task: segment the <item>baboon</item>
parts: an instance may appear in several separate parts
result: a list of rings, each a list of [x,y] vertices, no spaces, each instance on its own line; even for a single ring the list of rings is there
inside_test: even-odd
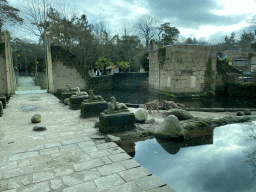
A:
[[[154,113],[154,109],[155,109],[159,112],[158,106],[159,100],[158,99],[150,102],[145,103],[145,104],[148,109],[149,113],[151,113],[152,108]]]

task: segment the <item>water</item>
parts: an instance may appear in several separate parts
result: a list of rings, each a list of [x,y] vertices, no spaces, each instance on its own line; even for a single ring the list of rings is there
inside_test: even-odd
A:
[[[186,107],[191,108],[256,108],[256,99],[230,98],[215,98],[211,99],[207,98],[206,99],[192,98],[172,98],[167,96],[161,95],[151,92],[150,93],[147,89],[141,88],[140,89],[127,91],[115,91],[111,90],[107,91],[95,91],[94,95],[95,94],[100,95],[108,102],[110,101],[110,96],[115,96],[117,101],[122,103],[143,104],[149,101],[152,101],[158,98],[161,103],[164,100],[172,100],[177,103],[180,103],[185,104]]]
[[[152,139],[135,143],[135,154],[134,159],[154,175],[155,175],[163,181],[177,192],[231,192],[235,191],[242,192],[256,191],[256,162],[256,157],[255,153],[256,145],[256,140],[249,140],[245,133],[245,132],[250,126],[255,128],[256,122],[252,123],[227,125],[213,129],[213,139],[212,144],[193,146],[194,144],[175,143],[173,142],[168,145],[162,146],[158,143],[156,139]],[[207,138],[208,143],[211,139]],[[254,162],[254,166],[250,163]]]

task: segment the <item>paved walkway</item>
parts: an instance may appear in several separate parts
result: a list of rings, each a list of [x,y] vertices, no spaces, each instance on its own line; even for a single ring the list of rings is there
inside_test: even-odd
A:
[[[26,77],[20,76],[18,81],[17,90],[16,89],[15,94],[25,94],[42,93],[47,93],[47,90],[41,90],[41,87],[39,86],[35,86],[35,83],[33,79],[35,78],[31,77]]]
[[[138,192],[142,191],[161,192],[172,192],[174,191],[159,179],[142,167],[126,153],[113,142],[106,143],[103,136],[99,133],[98,128],[93,127],[98,117],[85,119],[80,118],[80,110],[72,110],[60,103],[56,97],[48,93],[43,94],[16,95],[12,96],[3,115],[0,119],[0,145],[1,149],[0,158],[0,191],[9,192],[46,192],[50,191],[77,192],[97,192],[101,191],[108,192]],[[47,130],[42,132],[35,132],[32,130],[34,126],[30,121],[31,117],[37,113],[41,114],[42,121],[36,125],[46,126]]]

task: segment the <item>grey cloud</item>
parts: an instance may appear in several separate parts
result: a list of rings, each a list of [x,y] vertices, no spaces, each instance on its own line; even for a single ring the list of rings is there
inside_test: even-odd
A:
[[[227,26],[236,24],[241,22],[245,20],[248,16],[248,14],[240,15],[218,15],[214,14],[214,11],[222,10],[225,7],[218,2],[219,1],[211,0],[204,1],[198,0],[178,0],[180,1],[172,0],[149,0],[150,2],[149,7],[150,5],[150,14],[158,18],[162,18],[167,19],[173,24],[177,27],[192,29],[198,30],[201,26],[207,26],[205,25],[214,26]]]

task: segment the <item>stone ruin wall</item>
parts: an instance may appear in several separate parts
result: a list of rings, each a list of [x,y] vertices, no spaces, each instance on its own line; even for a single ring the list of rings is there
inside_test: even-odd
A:
[[[64,63],[65,62],[56,61],[52,63],[53,78],[54,90],[55,94],[57,91],[57,89],[66,90],[67,90],[67,84],[71,84],[70,85],[71,88],[78,87],[81,89],[79,90],[84,90],[86,86],[86,83],[84,79],[82,79],[82,78],[75,68],[72,68],[68,66],[63,65]]]
[[[150,52],[149,71],[149,85],[151,88],[159,90],[159,64],[158,60],[163,58],[164,62],[161,64],[160,62],[160,91],[167,91],[173,93],[198,93],[203,92],[205,80],[206,63],[207,63],[209,58],[212,58],[212,62],[213,78],[212,87],[215,91],[216,68],[217,60],[217,46],[186,45],[174,45],[165,47],[166,51],[165,57],[162,57],[158,50],[152,51]]]
[[[226,56],[224,57],[227,57],[232,63],[233,61],[233,59],[236,58],[247,58],[249,57],[249,53],[251,52],[246,52],[234,50],[227,50],[222,53]]]
[[[53,79],[54,89],[54,93],[56,93],[58,89],[61,89],[62,91],[67,90],[67,84],[70,84],[70,88],[79,87],[81,91],[86,89],[86,80],[82,78],[82,77],[78,71],[77,66],[77,62],[75,58],[65,52],[68,52],[59,47],[52,47],[52,69]]]
[[[7,93],[7,82],[6,69],[6,65],[4,57],[4,50],[0,50],[0,97],[3,93],[3,95]]]
[[[3,95],[7,94],[7,81],[6,66],[5,57],[4,59],[5,55],[5,43],[1,43],[0,46],[0,96]]]

